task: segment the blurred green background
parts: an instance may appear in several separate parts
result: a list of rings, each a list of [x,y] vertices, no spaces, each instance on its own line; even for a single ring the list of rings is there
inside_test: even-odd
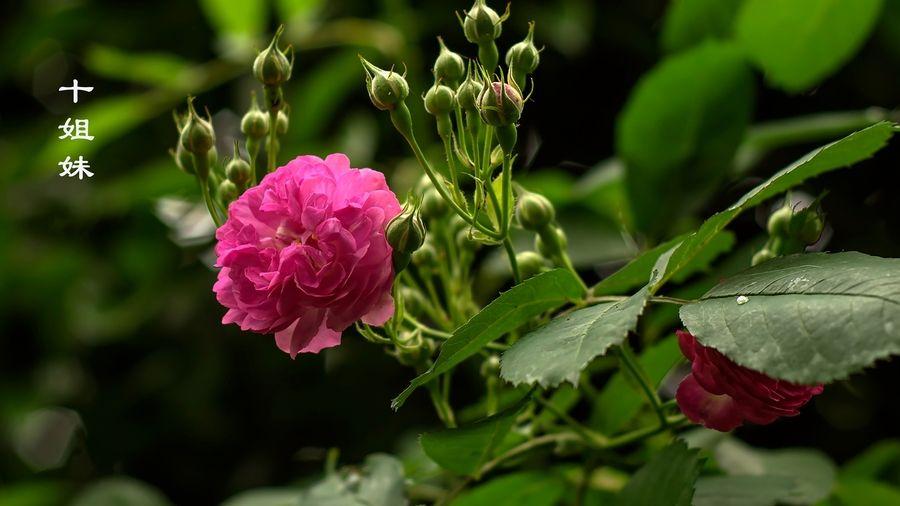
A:
[[[348,331],[340,348],[291,361],[270,338],[219,325],[222,312],[212,293],[210,225],[189,203],[199,199],[195,181],[177,170],[167,153],[177,139],[170,112],[190,93],[213,112],[219,153],[227,154],[256,83],[249,74],[250,61],[280,21],[288,25],[285,39],[297,48],[297,62],[285,95],[292,108],[290,129],[282,144],[282,157],[345,151],[355,164],[388,172],[399,194],[420,176],[387,118],[368,103],[358,52],[383,67],[406,62],[419,134],[431,144],[437,139],[418,99],[427,85],[439,33],[453,50],[472,56],[452,11],[468,7],[468,2],[393,0],[284,0],[235,2],[226,0],[136,2],[39,0],[5,5],[0,42],[0,505],[55,504],[105,476],[129,476],[151,484],[176,504],[214,504],[246,488],[293,483],[321,471],[327,448],[340,447],[341,462],[354,463],[373,451],[396,452],[415,445],[415,435],[437,422],[424,396],[415,396],[399,413],[391,413],[388,400],[403,388],[413,373]],[[527,187],[544,192],[556,202],[569,234],[573,258],[589,279],[596,281],[646,246],[684,231],[816,144],[804,143],[770,152],[743,171],[728,172],[713,192],[684,188],[658,196],[684,215],[645,234],[636,233],[619,162],[614,161],[616,119],[637,80],[666,54],[660,40],[667,1],[516,0],[501,40],[501,51],[524,36],[528,20],[537,20],[537,42],[546,45],[521,125],[522,152],[515,178]],[[760,446],[816,445],[843,462],[880,439],[899,436],[898,363],[885,364],[830,388],[803,415],[766,428],[748,427],[738,434]],[[897,107],[900,93],[900,2],[886,2],[873,34],[851,60],[820,86],[794,96],[769,87],[757,73],[752,121],[756,123],[815,112]],[[804,189],[812,196],[829,187],[824,206],[832,232],[828,250],[857,250],[881,256],[900,256],[900,153],[895,146],[856,170],[827,175]],[[504,265],[486,250],[482,264],[482,296],[489,299],[505,281]],[[84,181],[57,177],[59,160],[79,154],[90,160],[95,177]],[[94,142],[58,140],[58,127],[68,117],[89,119]],[[743,217],[734,228],[740,241],[759,241],[765,214]],[[76,105],[57,89],[74,79],[95,88]],[[480,396],[475,384],[460,377],[459,404]],[[745,266],[751,252],[744,247],[723,261]],[[664,314],[650,334],[670,331],[675,322]]]

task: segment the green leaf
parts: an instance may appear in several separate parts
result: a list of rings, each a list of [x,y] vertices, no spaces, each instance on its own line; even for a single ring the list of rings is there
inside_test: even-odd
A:
[[[893,124],[889,122],[880,122],[827,145],[817,148],[756,187],[727,209],[714,215],[705,221],[698,230],[686,238],[672,255],[661,278],[653,288],[657,289],[674,275],[688,267],[706,246],[711,241],[735,218],[741,213],[817,175],[853,164],[870,157],[876,152],[884,147],[893,134]]]
[[[108,78],[122,80],[150,86],[179,90],[187,89],[191,82],[196,79],[196,69],[191,63],[176,55],[167,53],[129,53],[115,47],[99,45],[91,46],[85,56],[85,66],[94,74]]]
[[[743,475],[735,476],[722,476],[702,477],[697,480],[692,506],[775,506],[779,500],[790,495],[794,487],[794,481],[788,477],[767,475],[761,476]]]
[[[280,18],[286,21],[294,22],[301,21],[306,21],[313,17],[320,8],[324,2],[323,0],[276,0],[275,3]]]
[[[454,506],[553,506],[559,503],[566,490],[566,482],[559,476],[547,471],[522,471],[498,477],[461,495],[450,504]]]
[[[694,483],[699,475],[701,463],[697,455],[698,451],[689,449],[684,442],[677,440],[657,453],[640,469],[632,477],[617,497],[615,506],[638,506],[657,505],[690,506],[694,490]]]
[[[481,468],[492,456],[493,451],[511,429],[518,415],[527,404],[528,396],[514,407],[468,426],[422,434],[420,442],[424,452],[441,467],[462,475],[477,476]]]
[[[738,16],[735,28],[737,39],[750,57],[763,71],[770,82],[790,92],[803,91],[815,85],[839,68],[852,57],[862,45],[875,25],[882,6],[882,0],[746,0]]]
[[[397,410],[415,389],[442,374],[476,353],[491,341],[520,326],[532,318],[546,311],[558,308],[567,302],[576,300],[583,295],[583,289],[578,279],[571,273],[562,269],[555,269],[535,276],[503,293],[474,316],[465,324],[457,329],[449,339],[442,344],[438,358],[429,370],[414,379],[407,388],[392,401],[392,407]]]
[[[892,505],[900,504],[900,489],[884,483],[869,480],[857,479],[841,479],[836,486],[834,495],[835,501],[827,504],[837,506],[859,506]]]
[[[635,327],[652,293],[648,285],[630,297],[619,302],[599,304],[578,310],[555,318],[548,324],[524,336],[502,355],[501,377],[514,384],[537,383],[545,387],[556,386],[566,380],[577,386],[579,373],[596,357],[604,354],[612,346],[620,344]],[[658,259],[658,265],[665,265],[672,249]]]
[[[649,278],[653,266],[662,254],[682,242],[689,234],[684,234],[642,253],[616,272],[605,278],[593,287],[592,291],[595,296],[612,295],[624,293],[646,283]],[[698,272],[707,270],[710,264],[722,254],[728,251],[733,247],[735,239],[733,234],[726,231],[716,236],[710,241],[704,245],[691,262],[682,269],[674,276],[674,281],[679,282],[685,280],[692,275]]]
[[[642,230],[658,234],[677,216],[676,210],[691,211],[691,199],[683,199],[686,192],[707,191],[726,171],[747,127],[752,109],[753,93],[752,75],[739,50],[731,45],[709,42],[668,58],[642,78],[633,91],[617,123],[616,134],[617,153],[627,165],[626,182],[637,226]]]
[[[127,477],[114,477],[100,480],[89,485],[71,502],[71,506],[167,506],[171,504],[159,490],[143,482]]]
[[[637,415],[645,404],[644,398],[636,386],[630,383],[626,375],[620,370],[613,375],[600,392],[600,396],[594,404],[591,416],[590,425],[597,428],[600,432],[610,434],[618,432]],[[674,336],[670,336],[646,350],[638,359],[639,363],[654,385],[658,385],[663,379],[670,369],[683,358],[678,347],[677,340]]]
[[[265,27],[268,7],[266,0],[244,0],[237,2],[230,0],[200,0],[200,6],[211,25],[220,35],[229,36],[255,36],[260,34]]]
[[[67,496],[67,486],[60,482],[45,480],[35,480],[32,481],[6,482],[0,489],[0,506],[43,506],[51,504],[64,504]]]
[[[890,439],[877,442],[867,449],[862,453],[843,465],[841,472],[842,479],[849,477],[856,479],[862,478],[869,479],[877,479],[883,476],[886,471],[900,464],[900,440],[896,439]]]
[[[795,255],[771,260],[725,280],[705,294],[698,302],[682,306],[680,312],[681,320],[702,344],[715,348],[739,364],[777,378],[803,384],[823,383],[843,378],[868,366],[877,360],[900,352],[900,259],[886,259],[853,252],[829,254],[821,253]]]
[[[727,39],[731,37],[734,21],[742,0],[674,0],[670,4],[663,21],[663,27],[661,37],[661,45],[666,52],[673,53],[692,47],[708,39]]]
[[[763,450],[754,448],[730,436],[720,442],[714,449],[715,458],[720,468],[731,475],[738,475],[781,477],[790,479],[793,485],[788,493],[777,498],[780,503],[795,504],[812,504],[828,496],[834,484],[835,467],[832,461],[820,451],[806,448],[793,448],[778,450]]]

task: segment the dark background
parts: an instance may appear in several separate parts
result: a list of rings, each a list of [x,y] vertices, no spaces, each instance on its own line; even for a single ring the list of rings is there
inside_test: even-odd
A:
[[[158,217],[158,198],[174,195],[196,199],[195,181],[178,170],[165,153],[177,139],[169,112],[190,92],[214,112],[220,153],[224,154],[255,83],[249,75],[250,48],[263,46],[265,35],[229,45],[202,6],[184,2],[35,2],[4,5],[0,35],[0,489],[33,484],[50,487],[61,497],[100,477],[123,474],[151,483],[177,504],[212,504],[246,488],[292,483],[321,470],[326,448],[340,447],[342,463],[354,463],[373,451],[395,451],[437,422],[424,395],[417,395],[396,414],[388,405],[413,373],[348,331],[341,348],[291,361],[270,339],[218,324],[223,313],[210,290],[216,274],[207,266],[209,242],[176,245],[175,232]],[[385,117],[368,104],[357,51],[383,66],[406,61],[421,136],[435,140],[417,97],[422,93],[439,33],[455,51],[472,54],[451,11],[469,6],[461,2],[388,0],[324,2],[322,9],[289,23],[288,35],[299,51],[287,96],[294,109],[281,157],[347,151],[354,163],[393,173],[398,194],[417,177],[407,152]],[[515,1],[501,41],[501,51],[523,36],[528,19],[538,20],[537,41],[546,45],[520,133],[530,154],[516,176],[523,182],[549,168],[563,186],[613,154],[614,122],[636,80],[660,59],[659,32],[667,1]],[[764,428],[742,428],[737,434],[760,446],[811,445],[843,461],[883,437],[896,437],[900,421],[896,390],[900,369],[895,361],[828,388],[801,416]],[[834,235],[827,249],[900,257],[899,150],[892,146],[858,168],[821,177],[804,189],[813,195],[828,187],[824,206]],[[897,106],[900,74],[900,4],[887,2],[877,30],[854,59],[818,88],[794,97],[770,88],[757,76],[755,122],[815,112]],[[769,175],[813,146],[777,150],[742,178],[728,181],[704,207],[707,215],[732,202],[758,178]],[[89,145],[56,140],[58,124],[75,115],[90,118],[96,140]],[[56,161],[81,151],[90,159],[96,176],[85,181],[57,178]],[[591,280],[627,258],[628,248],[618,243],[582,264]],[[95,88],[76,108],[56,89],[74,78]],[[757,237],[763,230],[749,213],[733,227],[742,240]],[[591,220],[591,205],[559,197],[565,214]],[[149,53],[173,55],[177,62],[151,64],[144,75],[131,58],[146,58]],[[462,379],[458,398],[476,397],[477,390]],[[283,15],[273,8],[265,32],[270,32]]]

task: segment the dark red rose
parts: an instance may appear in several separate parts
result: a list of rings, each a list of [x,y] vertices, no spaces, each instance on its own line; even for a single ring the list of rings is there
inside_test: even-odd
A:
[[[681,411],[693,422],[718,431],[729,431],[741,425],[746,421],[757,424],[769,424],[781,417],[799,415],[799,409],[813,397],[823,391],[823,385],[799,385],[769,377],[764,374],[736,364],[716,350],[702,345],[688,331],[676,331],[682,352],[692,363],[692,372],[683,379],[677,390],[676,399]]]

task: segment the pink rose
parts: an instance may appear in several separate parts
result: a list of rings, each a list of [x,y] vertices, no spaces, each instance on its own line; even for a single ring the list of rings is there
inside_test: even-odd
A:
[[[768,424],[783,416],[795,416],[810,399],[824,390],[822,385],[808,386],[795,384],[775,379],[758,372],[736,364],[716,350],[702,345],[688,331],[676,331],[682,352],[692,363],[692,372],[683,379],[677,390],[676,399],[681,410],[691,421],[719,431],[729,431],[741,425],[745,420],[757,424]]]
[[[324,160],[314,156],[300,156],[266,176],[258,186],[249,189],[228,207],[228,220],[216,232],[217,267],[221,267],[214,289],[218,301],[228,309],[222,323],[236,323],[243,329],[265,334],[274,333],[277,346],[294,357],[300,352],[315,352],[340,344],[341,332],[358,320],[373,325],[383,325],[394,312],[391,290],[393,280],[392,251],[384,236],[386,224],[400,212],[400,205],[381,173],[368,169],[354,169],[344,154],[331,154]]]

